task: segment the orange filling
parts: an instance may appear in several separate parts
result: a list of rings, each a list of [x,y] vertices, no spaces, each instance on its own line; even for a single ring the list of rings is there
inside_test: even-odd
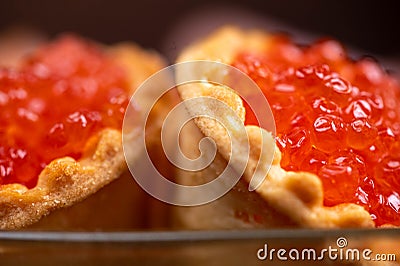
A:
[[[25,60],[19,70],[0,69],[0,184],[19,183],[31,188],[36,185],[39,173],[48,163],[57,158],[65,156],[70,156],[76,159],[81,157],[85,144],[89,138],[104,128],[121,128],[124,112],[128,102],[128,84],[126,76],[122,69],[92,44],[72,36],[66,36],[44,47]]]
[[[261,88],[271,107],[276,121],[277,137],[277,144],[282,154],[281,166],[286,170],[311,172],[317,174],[321,180],[324,188],[324,205],[331,206],[343,203],[354,203],[364,206],[370,213],[377,226],[384,224],[400,225],[400,85],[388,75],[371,59],[366,59],[356,62],[350,60],[340,44],[331,40],[321,41],[309,47],[299,47],[283,36],[275,36],[272,40],[267,53],[257,54],[245,53],[238,55],[233,65],[249,75]],[[246,104],[247,113],[246,124],[257,124],[255,117]]]

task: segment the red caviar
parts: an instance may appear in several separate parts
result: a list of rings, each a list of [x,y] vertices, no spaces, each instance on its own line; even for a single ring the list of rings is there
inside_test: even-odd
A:
[[[282,153],[281,166],[286,170],[311,172],[317,174],[321,180],[324,188],[324,205],[331,206],[343,203],[355,203],[363,206],[369,211],[377,226],[384,224],[400,225],[400,87],[397,81],[388,75],[372,59],[363,59],[357,62],[350,60],[339,43],[332,40],[325,40],[308,47],[301,47],[292,43],[288,38],[278,36],[272,38],[268,51],[264,54],[241,53],[232,64],[249,75],[260,87],[268,100],[276,120],[277,134],[277,144]],[[258,124],[247,105],[246,124]]]
[[[70,36],[65,36],[43,47],[24,61],[19,70],[0,69],[0,184],[20,183],[30,188],[36,185],[38,176],[41,171],[48,163],[57,158],[67,156],[79,159],[82,155],[84,146],[88,139],[105,127],[121,128],[123,117],[128,101],[128,83],[124,71],[94,45],[84,40]]]

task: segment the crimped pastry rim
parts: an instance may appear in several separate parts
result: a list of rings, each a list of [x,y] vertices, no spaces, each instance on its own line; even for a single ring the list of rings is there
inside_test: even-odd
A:
[[[84,155],[78,160],[68,157],[58,158],[49,163],[42,171],[39,176],[37,185],[32,190],[21,184],[14,184],[0,185],[0,230],[16,230],[34,223],[40,220],[40,218],[59,208],[70,206],[86,198],[120,176],[126,167],[122,144],[122,130],[105,128],[88,140],[84,148]],[[148,51],[132,43],[121,43],[108,47],[101,47],[108,55],[125,69],[133,91],[149,76],[165,66],[165,62],[156,52]]]
[[[371,216],[363,207],[350,203],[342,204],[332,207],[323,206],[323,188],[320,180],[316,175],[305,172],[288,172],[280,167],[281,153],[274,142],[275,153],[270,171],[264,181],[256,190],[269,205],[289,217],[300,226],[313,228],[358,227],[370,228],[375,226]],[[204,39],[186,48],[179,56],[177,62],[181,62],[197,60],[210,60],[230,64],[238,52],[249,50],[253,52],[262,52],[268,49],[268,34],[262,31],[254,30],[243,30],[230,26],[225,26]],[[235,111],[244,123],[244,109],[243,102],[237,94],[223,87],[205,86],[198,84],[178,88],[181,98],[185,100],[199,96],[215,97],[223,101]],[[249,183],[261,156],[260,163],[262,164],[263,156],[259,151],[261,146],[266,149],[271,148],[271,143],[263,143],[261,135],[267,133],[256,126],[246,126],[250,142],[250,158],[243,178]],[[227,161],[230,155],[225,147],[229,147],[229,136],[218,129],[212,121],[201,117],[195,119],[195,123],[206,136],[211,137],[216,141],[219,151]]]

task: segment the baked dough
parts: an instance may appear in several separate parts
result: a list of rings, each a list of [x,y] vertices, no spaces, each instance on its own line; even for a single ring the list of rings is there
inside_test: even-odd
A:
[[[255,191],[264,202],[264,207],[276,220],[265,223],[264,226],[293,224],[297,226],[314,228],[373,227],[374,223],[369,214],[364,208],[355,204],[342,204],[332,207],[323,206],[323,191],[321,181],[316,175],[305,172],[294,172],[286,171],[280,167],[281,154],[274,142],[271,134],[255,126],[246,126],[250,144],[250,158],[242,179],[249,183],[258,165],[266,165],[271,158],[266,158],[266,154],[260,154],[261,150],[275,149],[271,168],[263,182]],[[261,31],[245,31],[232,27],[224,27],[202,40],[190,46],[181,53],[177,61],[182,62],[196,60],[211,60],[231,64],[237,54],[246,50],[256,54],[268,50],[269,35]],[[197,83],[178,87],[181,98],[185,100],[200,96],[208,96],[221,100],[234,110],[244,123],[244,106],[240,97],[233,91],[225,87],[211,84],[204,85]],[[230,139],[224,128],[213,120],[202,117],[194,119],[203,134],[214,139],[221,155],[227,161],[230,156]],[[236,209],[234,202],[223,198],[230,197],[230,193],[214,203],[210,203],[210,209],[221,204],[229,204],[223,208]],[[215,163],[210,167],[216,172],[221,172],[224,166]],[[261,203],[247,200],[245,195],[241,200],[245,200],[248,205],[248,209],[252,209],[252,205]],[[218,217],[213,213],[215,219],[229,219],[235,220],[233,213],[227,218],[222,215]],[[186,222],[184,216],[180,215],[186,225],[190,222],[197,223],[195,219]],[[179,179],[183,180],[186,173],[181,173]],[[189,135],[186,142],[192,142]],[[256,226],[254,222],[248,221],[251,225]],[[203,73],[206,77],[211,73]],[[230,130],[235,130],[233,125]],[[247,191],[247,194],[255,193]]]
[[[0,229],[5,230],[18,229],[34,223],[54,210],[72,205],[95,193],[105,185],[118,178],[126,168],[122,145],[122,138],[120,130],[106,128],[89,139],[85,146],[82,158],[77,161],[69,157],[55,159],[45,167],[39,176],[37,185],[31,189],[19,184],[0,185]],[[148,77],[165,66],[164,60],[155,52],[147,51],[132,43],[122,43],[109,47],[101,47],[110,57],[127,70],[129,80],[131,84],[131,93]],[[94,214],[93,219],[97,219]]]

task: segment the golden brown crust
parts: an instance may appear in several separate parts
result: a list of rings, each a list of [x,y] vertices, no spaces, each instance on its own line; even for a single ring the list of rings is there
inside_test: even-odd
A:
[[[28,190],[25,186],[17,184],[3,185],[0,191],[1,229],[16,229],[35,222],[51,211],[60,207],[68,206],[80,201],[93,193],[119,176],[124,168],[124,158],[121,145],[121,135],[119,131],[111,130],[103,130],[100,135],[93,154],[78,161],[68,157],[57,159],[51,162],[41,173],[39,177],[37,187]]]
[[[374,224],[368,212],[360,206],[353,204],[343,204],[330,208],[323,206],[323,192],[321,182],[316,175],[304,172],[288,172],[281,168],[280,163],[281,154],[275,144],[271,135],[266,131],[254,126],[246,126],[250,143],[250,158],[243,178],[249,183],[257,168],[267,165],[270,160],[267,151],[275,148],[275,153],[270,171],[264,181],[256,190],[271,207],[289,217],[300,226],[317,228],[322,227],[326,228],[335,227],[373,227]],[[257,31],[243,31],[230,27],[225,27],[204,40],[189,47],[179,57],[178,62],[203,59],[218,61],[230,64],[238,53],[247,50],[255,53],[262,52],[268,48],[268,35]],[[241,98],[231,90],[224,87],[206,86],[198,84],[187,86],[178,87],[182,99],[186,100],[198,96],[210,96],[223,101],[235,111],[244,122],[244,107]],[[195,120],[197,125],[205,135],[211,137],[216,141],[219,151],[227,161],[230,155],[230,139],[223,127],[212,120],[201,117]],[[233,126],[230,130],[235,130]]]
[[[69,157],[61,158],[54,160],[40,173],[37,186],[29,190],[25,186],[17,184],[4,185],[0,186],[0,229],[5,230],[18,229],[36,222],[42,217],[59,208],[69,206],[86,198],[120,176],[126,166],[123,152],[121,130],[105,129],[89,140],[84,148],[84,157],[77,161]],[[111,47],[106,51],[126,69],[132,85],[132,91],[149,76],[164,66],[164,62],[157,54],[145,51],[133,44],[126,43]]]
[[[254,228],[283,228],[294,227],[295,223],[285,215],[278,212],[266,203],[257,192],[248,192],[248,184],[244,179],[240,179],[231,191],[220,198],[207,204],[193,207],[173,207],[173,225],[180,229],[184,228],[194,230],[204,230]],[[179,170],[176,174],[179,183],[186,185],[198,185],[210,182],[227,167],[227,162],[221,155],[217,153],[211,165],[200,171],[190,172]],[[181,133],[183,137],[180,146],[183,153],[190,158],[198,158],[200,155],[200,151],[193,148],[197,146],[200,141],[204,136],[196,125],[192,123],[186,124]]]
[[[65,208],[61,208],[53,211],[48,215],[43,217],[37,222],[24,228],[24,230],[57,231],[122,231],[143,229],[147,224],[147,215],[143,210],[148,206],[148,197],[146,197],[146,192],[141,189],[130,174],[126,169],[118,178],[102,188],[82,201]]]

